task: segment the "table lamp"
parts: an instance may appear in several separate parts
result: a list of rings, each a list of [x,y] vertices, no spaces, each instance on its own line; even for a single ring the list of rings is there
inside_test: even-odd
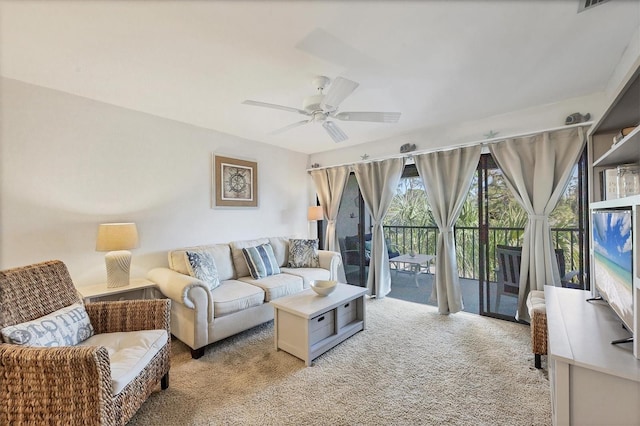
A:
[[[96,246],[96,251],[105,251],[109,252],[105,256],[105,261],[107,273],[107,288],[121,287],[129,285],[130,279],[130,274],[131,252],[127,250],[138,247],[138,235],[135,223],[106,223],[99,225]]]

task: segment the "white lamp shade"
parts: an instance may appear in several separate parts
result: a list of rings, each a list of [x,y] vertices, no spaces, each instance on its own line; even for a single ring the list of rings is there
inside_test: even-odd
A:
[[[137,229],[135,223],[107,223],[99,225],[96,243],[96,251],[103,251],[126,250],[137,248],[139,243]]]
[[[312,206],[308,208],[308,221],[314,221],[323,220],[324,218],[322,206]]]

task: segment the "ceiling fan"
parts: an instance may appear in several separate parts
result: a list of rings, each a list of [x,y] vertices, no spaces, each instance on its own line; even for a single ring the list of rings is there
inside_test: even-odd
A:
[[[401,113],[397,112],[338,112],[339,105],[345,99],[357,88],[359,84],[346,78],[338,77],[330,84],[330,79],[325,76],[319,76],[313,79],[313,85],[318,89],[318,94],[304,97],[302,109],[251,100],[244,100],[242,104],[278,109],[298,113],[309,118],[289,125],[269,133],[278,134],[296,127],[313,122],[322,123],[323,127],[335,142],[341,142],[349,138],[331,119],[346,121],[359,121],[372,122],[395,123],[399,120]],[[329,85],[326,95],[322,91]]]

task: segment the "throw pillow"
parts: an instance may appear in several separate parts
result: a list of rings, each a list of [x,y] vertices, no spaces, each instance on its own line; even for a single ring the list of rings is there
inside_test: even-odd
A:
[[[266,243],[253,247],[243,248],[242,251],[251,275],[254,279],[258,279],[281,273],[272,248],[270,244]]]
[[[294,268],[315,268],[319,267],[318,244],[318,239],[291,239],[289,243],[289,262],[288,266]]]
[[[76,303],[34,320],[27,322],[5,327],[0,332],[5,343],[38,347],[73,346],[85,340],[93,335],[94,331],[84,306],[80,303]]]
[[[189,275],[202,281],[208,285],[210,290],[217,288],[220,284],[219,276],[215,262],[210,253],[205,251],[185,251],[185,259]]]

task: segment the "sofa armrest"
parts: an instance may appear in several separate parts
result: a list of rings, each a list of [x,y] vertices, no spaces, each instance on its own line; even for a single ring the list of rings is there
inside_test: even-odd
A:
[[[188,308],[196,310],[206,310],[208,320],[212,319],[214,315],[212,298],[210,289],[203,281],[167,268],[154,268],[148,272],[147,277],[152,281],[156,283],[161,292],[175,303],[181,304]]]
[[[114,419],[113,404],[103,402],[112,400],[112,388],[109,356],[106,348],[94,346],[75,346],[47,348],[30,347],[8,344],[0,344],[0,375],[3,379],[0,395],[0,424],[32,424],[45,423],[76,424],[110,424]]]
[[[324,250],[318,250],[319,262],[321,268],[326,269],[330,271],[330,280],[338,280],[338,271],[339,267],[342,263],[342,259],[340,253],[332,251]]]
[[[152,300],[136,300],[86,303],[85,307],[89,316],[92,326],[96,334],[105,333],[160,329],[165,329],[170,336],[170,305],[171,301],[166,299],[156,299]]]

